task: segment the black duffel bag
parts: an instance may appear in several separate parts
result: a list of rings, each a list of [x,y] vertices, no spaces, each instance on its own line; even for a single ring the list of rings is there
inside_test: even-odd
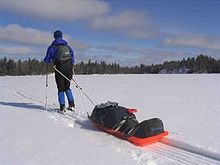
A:
[[[134,131],[134,135],[133,136],[141,138],[144,138],[160,134],[160,133],[164,132],[164,128],[163,123],[159,118],[154,118],[147,120],[143,121],[137,125]]]
[[[114,131],[119,131],[123,133],[126,136],[132,135],[132,131],[135,129],[138,122],[134,114],[128,111],[128,108],[123,107],[118,105],[118,103],[108,101],[107,103],[103,103],[95,106],[91,115],[90,118],[92,121],[103,126],[107,128],[111,128]]]
[[[128,111],[129,109],[118,105],[118,103],[108,101],[107,103],[103,103],[95,106],[91,115],[90,118],[92,121],[103,126],[107,128],[111,128],[114,131],[118,131],[124,134],[126,137],[133,136],[141,138],[145,138],[147,137],[156,135],[161,133],[164,132],[164,129],[162,121],[158,118],[155,118],[143,121],[144,122],[138,123],[138,122],[134,114]]]
[[[118,103],[108,101],[107,103],[103,103],[95,106],[92,113],[90,117],[94,122],[102,125],[108,128],[112,128],[116,126],[115,125],[119,123],[125,118],[129,116],[128,109],[124,107],[119,106]]]

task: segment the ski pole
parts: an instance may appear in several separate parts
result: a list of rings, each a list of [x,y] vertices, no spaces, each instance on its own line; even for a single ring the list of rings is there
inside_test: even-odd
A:
[[[46,90],[45,103],[45,110],[47,111],[48,95],[47,89],[48,87],[48,66],[47,64],[46,71],[47,71],[46,76]]]
[[[57,66],[55,66],[53,67],[55,71],[56,71],[67,80],[70,82],[71,82],[71,80],[72,80],[75,84],[77,89],[78,88],[79,88],[91,103],[95,106],[97,104],[95,104],[93,100],[92,102],[92,100],[82,89],[79,85],[73,78],[70,80],[69,78],[68,78],[61,72],[55,67]]]

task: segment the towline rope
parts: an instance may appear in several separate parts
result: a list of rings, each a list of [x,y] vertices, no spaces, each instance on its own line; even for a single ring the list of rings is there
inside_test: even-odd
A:
[[[72,80],[74,83],[76,88],[80,89],[86,97],[94,106],[97,105],[94,100],[90,99],[92,98],[88,96],[88,93],[87,95],[79,85],[73,78],[70,80],[70,79],[66,77],[63,73],[56,68],[56,66],[55,66],[53,67],[55,71],[56,71],[67,80],[71,83],[71,81]]]

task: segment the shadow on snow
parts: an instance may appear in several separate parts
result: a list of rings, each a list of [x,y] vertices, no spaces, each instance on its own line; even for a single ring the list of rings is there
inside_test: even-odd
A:
[[[25,103],[11,102],[0,102],[1,105],[13,107],[20,108],[21,108],[37,111],[42,110],[40,111],[45,110],[45,107],[40,105],[38,105],[31,103]]]
[[[95,131],[99,131],[98,129],[94,127],[93,123],[87,118],[87,116],[74,114],[74,112],[71,114],[65,114],[71,118],[71,120],[74,120],[76,124],[78,124],[82,128],[88,130]],[[42,111],[40,112],[45,111],[45,107],[41,105],[37,105],[32,103],[27,103],[11,102],[0,102],[0,105],[6,106],[10,106],[9,107],[7,110],[10,110],[10,107],[20,108],[26,109],[34,111],[39,111],[37,112]],[[56,110],[52,111],[47,111],[50,112],[55,112],[56,114]],[[79,115],[81,118],[83,119],[79,119]],[[66,115],[62,116],[65,117],[65,116]]]

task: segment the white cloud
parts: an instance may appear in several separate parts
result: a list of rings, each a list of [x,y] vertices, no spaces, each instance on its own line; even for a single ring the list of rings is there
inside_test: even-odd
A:
[[[178,47],[176,46],[183,47],[199,48],[204,49],[220,49],[220,37],[210,36],[206,35],[194,34],[177,34],[173,37],[169,37],[163,40],[161,44],[161,46],[168,47]]]
[[[32,58],[40,59],[40,60],[44,57],[46,52],[46,48],[50,45],[53,40],[53,33],[36,29],[30,28],[26,28],[16,24],[11,24],[4,27],[0,27],[0,56],[6,56],[16,58],[19,56],[23,59]],[[75,54],[77,54],[86,50],[89,48],[89,45],[80,41],[76,40],[72,40],[74,39],[69,35],[65,35],[64,33],[64,38],[68,41],[70,46],[74,49]]]
[[[70,35],[65,35],[64,33],[64,38],[67,42],[68,40],[69,47],[70,45],[73,49],[81,51],[88,50],[86,49],[90,48],[90,45],[86,43],[82,42],[78,40],[74,40]]]
[[[116,32],[116,34],[122,34],[127,36],[131,38],[140,39],[147,39],[156,37],[159,33],[159,29],[152,21],[149,17],[138,11],[124,11],[114,15],[111,14],[111,7],[107,2],[99,0],[67,0],[63,1],[59,0],[13,0],[0,0],[0,9],[4,10],[28,17],[50,21],[68,21],[83,20],[91,27],[95,30],[100,30],[107,31]]]
[[[109,11],[109,7],[107,3],[102,1],[96,0],[63,0],[65,1],[59,0],[8,0],[0,0],[0,8],[6,10],[11,10],[14,12],[24,14],[28,14],[27,16],[39,18],[44,19],[51,19],[55,20],[59,19],[70,20],[86,19],[97,16],[102,15],[107,12]]]
[[[112,29],[123,29],[129,27],[137,27],[137,28],[141,27],[145,24],[143,20],[144,18],[144,16],[136,12],[126,11],[127,12],[122,12],[117,15],[111,16],[101,17],[94,20],[93,21],[91,25],[95,28],[99,28]],[[134,22],[138,22],[138,24],[134,24]]]
[[[153,49],[144,49],[139,52],[142,52],[139,56],[138,55],[135,61],[138,63],[147,64],[160,64],[166,61],[178,60],[182,60],[184,58],[193,57],[191,56],[195,56],[198,54],[193,54],[189,52],[181,50],[171,50]]]
[[[110,52],[126,53],[133,53],[138,51],[135,47],[128,45],[123,44],[120,44],[116,45],[100,45],[95,48],[98,49],[99,49]]]
[[[22,46],[10,46],[12,47],[6,46],[1,46],[0,44],[0,53],[6,55],[32,55],[37,53],[32,49],[28,47]]]
[[[91,20],[90,25],[93,29],[104,30],[116,32],[121,33],[123,33],[132,38],[145,39],[152,38],[156,37],[159,33],[159,29],[152,23],[151,19],[139,12],[129,11],[125,11],[118,14],[119,15],[107,16],[107,15],[100,17]]]
[[[4,27],[0,27],[0,41],[6,42],[4,41],[11,42],[25,44],[32,45],[30,44],[39,45],[47,45],[51,42],[52,36],[49,32],[37,30],[38,29],[29,28],[25,28],[19,25],[15,24],[11,24],[9,25]]]
[[[49,46],[51,43],[53,39],[53,33],[36,29],[30,28],[25,28],[19,25],[15,24],[10,24],[10,25],[3,27],[0,26],[0,42],[6,42],[26,45],[33,46]],[[64,35],[65,39],[69,42],[72,47],[78,50],[83,50],[88,48],[89,47],[88,44],[82,42],[77,40],[73,40],[71,36],[67,35]]]

